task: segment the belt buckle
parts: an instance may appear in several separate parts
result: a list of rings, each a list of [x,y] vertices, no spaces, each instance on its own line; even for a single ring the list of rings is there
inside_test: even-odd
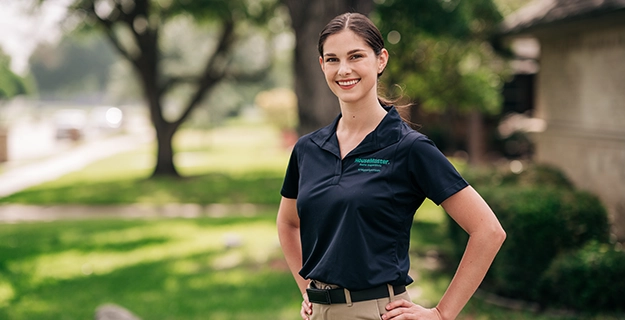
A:
[[[309,301],[314,303],[330,305],[331,304],[330,293],[330,291],[325,289],[307,288],[306,290],[308,297]]]

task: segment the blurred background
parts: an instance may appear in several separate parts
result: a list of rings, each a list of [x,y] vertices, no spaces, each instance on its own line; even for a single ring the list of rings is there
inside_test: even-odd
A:
[[[379,26],[390,54],[390,62],[380,81],[380,91],[400,105],[411,126],[429,136],[494,209],[509,236],[482,286],[460,317],[466,319],[623,319],[625,310],[620,297],[625,290],[625,127],[625,2],[618,0],[175,0],[0,0],[0,319],[83,319],[110,315],[122,319],[299,319],[300,297],[280,251],[275,230],[275,218],[282,179],[291,149],[298,137],[330,123],[339,112],[337,99],[328,89],[318,64],[317,34],[332,17],[347,11],[365,13]],[[416,303],[434,307],[449,282],[467,239],[462,230],[430,201],[415,214],[411,247],[413,284],[409,292]]]

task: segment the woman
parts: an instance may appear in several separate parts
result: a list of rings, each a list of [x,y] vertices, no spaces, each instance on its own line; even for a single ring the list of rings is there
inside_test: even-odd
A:
[[[295,146],[286,172],[277,219],[279,237],[286,260],[303,296],[301,315],[303,319],[395,319],[454,319],[478,287],[505,238],[505,234],[493,212],[476,192],[460,175],[427,137],[411,129],[400,117],[396,110],[377,96],[377,81],[387,65],[389,57],[380,32],[366,16],[354,13],[347,13],[334,18],[322,31],[319,40],[320,65],[328,85],[339,100],[341,112],[333,124],[300,138]],[[470,236],[465,253],[446,292],[435,308],[426,308],[412,303],[405,287],[413,281],[408,275],[409,265],[408,249],[413,215],[426,197],[440,205]]]

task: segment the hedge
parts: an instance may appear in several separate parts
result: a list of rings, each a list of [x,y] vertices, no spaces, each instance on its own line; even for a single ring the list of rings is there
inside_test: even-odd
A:
[[[497,172],[474,174],[465,174],[465,178],[475,187],[495,212],[507,234],[507,238],[489,271],[482,286],[486,290],[508,297],[544,303],[539,285],[542,274],[550,267],[553,259],[559,255],[581,248],[588,242],[608,243],[609,237],[609,225],[606,210],[597,197],[589,193],[575,190],[566,177],[556,169],[549,167],[535,167],[520,175],[516,175]],[[450,233],[458,262],[466,245],[468,235],[454,222],[450,224]]]
[[[580,311],[625,311],[625,306],[623,294],[625,293],[625,252],[616,249],[613,245],[592,241],[579,250],[572,251],[557,257],[543,274],[539,282],[540,300],[554,306],[574,309]]]

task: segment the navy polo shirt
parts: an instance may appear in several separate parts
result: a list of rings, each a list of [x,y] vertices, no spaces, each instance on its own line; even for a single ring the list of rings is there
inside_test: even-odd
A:
[[[375,130],[366,136],[362,142],[342,160],[335,130],[341,115],[330,125],[300,138],[293,149],[281,192],[282,196],[297,200],[303,260],[303,266],[299,273],[302,277],[339,285],[351,290],[361,290],[384,284],[401,285],[413,282],[408,275],[410,230],[415,212],[427,197],[438,205],[450,196],[469,185],[445,157],[426,136],[411,129],[400,117],[394,107],[387,107],[387,114]]]

